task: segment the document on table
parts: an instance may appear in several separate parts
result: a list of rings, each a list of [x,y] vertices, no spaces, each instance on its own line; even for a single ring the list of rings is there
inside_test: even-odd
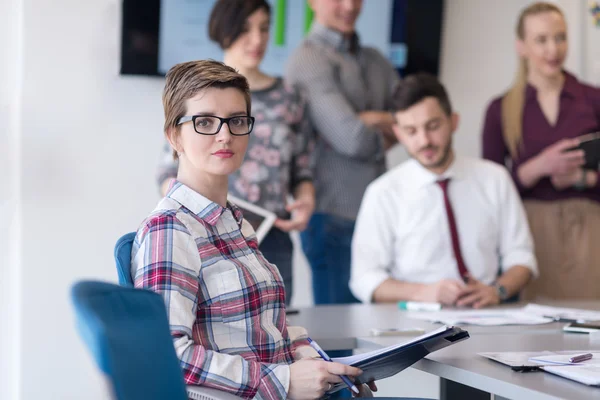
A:
[[[580,309],[555,307],[540,305],[531,303],[526,306],[522,309],[526,313],[534,315],[554,318],[556,320],[588,321],[600,321],[600,312],[596,311]]]
[[[567,351],[548,351],[526,352],[482,352],[477,354],[505,365],[515,368],[540,367],[553,366],[568,365],[572,366],[585,365],[600,365],[600,353],[592,353],[594,357],[590,360],[575,364],[569,362],[570,357],[591,352],[588,350],[571,350]]]
[[[485,357],[510,367],[539,367],[540,364],[529,360],[534,357],[557,355],[556,353],[548,351],[537,352],[486,352],[478,353],[478,355]]]
[[[542,369],[547,372],[584,384],[592,386],[600,386],[600,364],[595,364],[585,365],[581,363],[583,365],[555,366],[543,366]]]
[[[540,354],[534,355],[528,360],[531,362],[546,366],[551,366],[556,365],[561,366],[565,366],[600,365],[600,352],[592,352],[588,350],[584,350],[582,351],[572,351],[550,352],[545,352],[546,354]],[[591,359],[575,363],[569,361],[571,357],[588,353],[593,354]]]
[[[553,322],[553,319],[529,313],[522,312],[522,309],[490,309],[486,310],[444,310],[436,312],[409,312],[405,315],[410,318],[432,322],[437,322],[449,325],[466,325],[490,326],[513,325],[535,325]]]

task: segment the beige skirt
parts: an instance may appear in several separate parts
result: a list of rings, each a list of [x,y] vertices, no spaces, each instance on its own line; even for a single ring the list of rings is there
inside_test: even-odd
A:
[[[522,297],[527,300],[548,298],[553,299],[600,299],[600,203],[585,199],[571,199],[562,201],[545,202],[525,199],[524,204],[534,241],[540,276],[526,287]]]

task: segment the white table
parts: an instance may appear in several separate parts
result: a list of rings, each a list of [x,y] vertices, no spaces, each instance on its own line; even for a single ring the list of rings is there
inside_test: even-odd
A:
[[[464,327],[471,335],[470,339],[434,353],[413,365],[417,369],[442,377],[442,399],[467,398],[471,399],[489,398],[489,392],[503,398],[542,400],[571,399],[600,399],[600,388],[589,387],[566,379],[542,372],[518,373],[505,366],[477,355],[477,353],[487,351],[514,351],[573,350],[600,349],[600,343],[590,341],[588,335],[580,334],[562,333],[562,323],[553,323],[545,325],[490,327]],[[369,332],[372,327],[387,328],[400,328],[419,327],[428,330],[435,329],[438,325],[409,318],[410,313],[399,311],[395,305],[357,305],[318,306],[313,308],[300,309],[300,313],[289,317],[290,325],[300,325],[307,328],[311,337],[316,340],[327,350],[380,347],[398,343],[403,337],[370,337]],[[554,302],[555,306],[600,309],[600,302]]]

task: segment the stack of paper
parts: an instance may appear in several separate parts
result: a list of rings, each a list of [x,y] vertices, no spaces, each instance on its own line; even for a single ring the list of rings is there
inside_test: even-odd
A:
[[[596,364],[594,365],[566,366],[547,366],[541,367],[546,371],[559,376],[591,386],[600,386],[600,365]]]
[[[568,308],[553,307],[534,304],[529,304],[523,308],[522,311],[529,314],[545,317],[549,317],[558,320],[585,321],[600,321],[600,312],[580,309]]]
[[[449,325],[459,325],[466,324],[484,326],[517,325],[533,325],[549,323],[555,321],[600,321],[600,312],[580,309],[550,307],[536,304],[529,304],[523,308],[513,309],[460,310],[444,309],[438,311],[412,312],[410,311],[405,315],[410,318],[429,321],[430,322],[437,322]]]
[[[578,351],[562,351],[552,352],[548,351],[536,352],[498,352],[478,353],[479,355],[493,360],[509,366],[514,370],[519,371],[530,371],[541,370],[582,383],[587,385],[600,386],[600,353],[596,352],[592,352],[592,359],[576,363],[572,363],[568,360],[574,356],[590,352],[587,350],[580,350]]]
[[[503,364],[514,368],[531,367],[540,367],[537,362],[529,361],[534,357],[555,355],[556,353],[548,351],[544,351],[542,352],[486,352],[478,353],[478,355],[482,356]]]
[[[595,353],[588,351],[571,351],[567,352],[554,352],[556,353],[545,352],[545,354],[532,356],[529,361],[542,365],[547,366],[551,365],[570,366],[595,365],[600,365],[600,353]],[[569,360],[573,357],[585,353],[592,353],[592,359],[576,363],[573,363]]]
[[[444,310],[437,312],[410,312],[406,317],[433,322],[437,322],[449,325],[457,325],[466,324],[484,326],[517,325],[532,325],[543,324],[553,322],[553,319],[525,312],[519,309],[491,309],[487,310],[463,310],[459,311],[449,310]]]
[[[567,354],[563,352],[560,354],[537,356],[530,359],[530,361],[540,364],[543,370],[587,385],[600,386],[600,353],[592,353],[592,359],[576,363],[572,363],[568,360],[575,355],[583,352]]]

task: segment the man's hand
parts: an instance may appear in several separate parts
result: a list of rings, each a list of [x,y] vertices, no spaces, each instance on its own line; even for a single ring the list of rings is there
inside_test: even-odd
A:
[[[312,214],[314,209],[314,203],[308,195],[304,197],[296,200],[285,208],[292,213],[292,218],[288,220],[281,219],[277,219],[273,225],[279,229],[285,232],[296,230],[301,231],[305,230]]]
[[[395,123],[394,115],[390,112],[384,111],[375,111],[371,110],[369,111],[364,111],[358,114],[359,119],[367,126],[385,134],[387,136],[394,137],[392,127]]]
[[[418,300],[426,302],[438,302],[447,305],[454,305],[463,291],[464,284],[455,280],[442,280],[434,284],[427,285],[420,294]]]
[[[475,279],[469,278],[467,285],[463,288],[458,300],[456,303],[457,306],[472,307],[478,309],[487,306],[500,304],[500,299],[495,287],[486,285]]]

